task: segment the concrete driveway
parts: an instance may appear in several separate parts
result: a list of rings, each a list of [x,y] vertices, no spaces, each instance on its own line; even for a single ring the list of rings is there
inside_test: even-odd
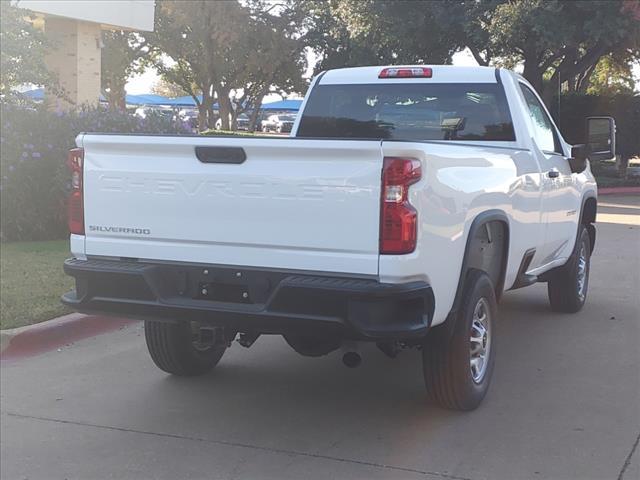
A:
[[[640,198],[603,197],[588,303],[580,315],[557,315],[549,311],[545,284],[507,293],[502,301],[497,363],[491,391],[478,411],[464,414],[444,411],[425,401],[418,352],[406,352],[392,362],[374,348],[365,350],[362,367],[351,371],[342,366],[338,353],[321,359],[302,358],[290,350],[281,338],[261,337],[249,351],[234,344],[212,375],[193,379],[170,378],[154,367],[146,352],[141,324],[83,341],[60,350],[1,366],[1,473],[3,479],[101,479],[105,478],[212,479],[529,479],[640,479],[638,443],[640,427]]]

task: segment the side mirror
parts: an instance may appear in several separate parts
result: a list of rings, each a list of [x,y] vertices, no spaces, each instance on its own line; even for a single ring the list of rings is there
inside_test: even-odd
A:
[[[615,140],[616,132],[615,120],[611,117],[587,117],[587,146],[589,159],[593,161],[608,160],[615,158],[616,142]]]
[[[571,151],[571,158],[568,159],[570,167],[572,173],[581,173],[586,169],[587,165],[587,159],[589,156],[589,146],[584,144],[580,144],[572,146]]]

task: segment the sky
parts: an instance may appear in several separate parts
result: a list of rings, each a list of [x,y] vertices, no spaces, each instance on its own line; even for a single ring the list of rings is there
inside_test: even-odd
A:
[[[126,91],[130,94],[141,94],[150,93],[153,86],[159,77],[155,69],[147,69],[143,74],[131,76],[126,85]],[[453,65],[464,66],[474,66],[478,64],[468,50],[464,50],[453,55]],[[634,65],[633,72],[636,83],[636,91],[640,91],[640,62]],[[265,102],[280,100],[282,98],[278,95],[270,95],[265,98]],[[316,62],[308,56],[309,63],[312,64]]]

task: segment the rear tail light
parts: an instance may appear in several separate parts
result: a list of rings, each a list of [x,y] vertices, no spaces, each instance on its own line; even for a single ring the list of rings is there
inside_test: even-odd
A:
[[[385,157],[383,167],[382,180],[380,235],[380,254],[406,254],[415,251],[417,236],[417,213],[408,200],[408,194],[409,186],[419,181],[421,177],[421,164],[419,160],[409,158]]]
[[[69,151],[67,163],[71,173],[71,191],[68,200],[68,226],[71,234],[84,235],[85,231],[84,226],[83,184],[83,168],[84,152],[83,148],[74,148]]]
[[[385,68],[379,73],[379,78],[431,78],[433,73],[432,69],[427,67],[393,67],[389,68]]]

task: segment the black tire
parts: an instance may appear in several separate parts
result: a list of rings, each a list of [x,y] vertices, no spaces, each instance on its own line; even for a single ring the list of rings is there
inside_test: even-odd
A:
[[[575,313],[581,310],[586,301],[588,286],[590,266],[591,246],[590,238],[587,230],[583,225],[578,234],[578,239],[575,250],[565,265],[551,274],[548,283],[548,295],[551,307],[553,311],[565,313]]]
[[[494,286],[486,273],[478,270],[472,270],[468,274],[462,296],[461,304],[454,318],[455,324],[450,336],[444,326],[429,334],[422,348],[424,379],[428,395],[434,401],[442,407],[453,410],[469,411],[478,407],[487,393],[493,372],[495,360],[495,339],[497,304]],[[472,335],[479,340],[471,342],[472,325],[475,325],[474,316],[477,312],[476,322],[480,320],[482,311],[486,313],[487,335]],[[486,347],[486,355],[481,370],[475,362],[476,369],[472,372],[471,362],[472,358],[471,346],[477,344],[478,348],[477,355]],[[481,332],[474,328],[473,333]]]
[[[203,348],[196,348],[190,322],[171,323],[146,320],[145,325],[145,339],[151,357],[157,367],[168,373],[179,376],[193,376],[205,374],[215,367],[226,350],[226,346],[210,346]]]

